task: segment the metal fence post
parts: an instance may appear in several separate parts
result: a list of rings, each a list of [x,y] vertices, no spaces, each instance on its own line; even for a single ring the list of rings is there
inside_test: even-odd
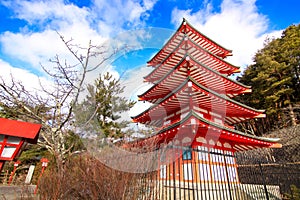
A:
[[[260,160],[259,163],[260,173],[261,175],[263,184],[266,196],[266,199],[269,200],[269,196],[268,191],[266,185],[265,179],[262,167]]]

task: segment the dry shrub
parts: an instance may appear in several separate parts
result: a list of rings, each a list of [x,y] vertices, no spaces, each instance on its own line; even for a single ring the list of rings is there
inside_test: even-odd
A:
[[[66,162],[60,170],[52,168],[47,169],[40,181],[39,188],[39,194],[41,199],[90,199],[108,200],[137,199],[140,194],[141,196],[144,185],[142,184],[147,176],[150,178],[151,174],[129,173],[119,171],[107,167],[99,161],[88,155],[83,155],[74,157]]]

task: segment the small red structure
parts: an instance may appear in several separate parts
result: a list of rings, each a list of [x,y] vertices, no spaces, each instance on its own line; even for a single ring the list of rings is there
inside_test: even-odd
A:
[[[40,133],[41,125],[37,124],[20,121],[7,119],[3,118],[0,118],[0,172],[2,169],[3,165],[5,161],[9,161],[14,160],[14,159],[19,153],[22,146],[24,142],[35,143],[37,142],[39,131]]]

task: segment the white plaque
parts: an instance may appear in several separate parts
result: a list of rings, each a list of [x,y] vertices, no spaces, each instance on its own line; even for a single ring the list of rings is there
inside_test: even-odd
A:
[[[35,167],[34,165],[30,165],[28,173],[25,180],[25,184],[30,184],[31,182],[31,181]]]

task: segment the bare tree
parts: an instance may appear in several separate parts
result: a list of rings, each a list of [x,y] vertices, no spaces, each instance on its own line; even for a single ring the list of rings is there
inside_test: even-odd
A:
[[[42,123],[42,128],[38,144],[46,148],[62,162],[68,153],[70,153],[72,146],[67,147],[65,142],[69,132],[74,127],[72,123],[73,119],[73,109],[84,89],[87,75],[106,64],[116,53],[128,47],[113,47],[109,44],[93,45],[90,40],[86,48],[74,43],[73,39],[66,40],[62,35],[58,34],[71,56],[75,64],[70,64],[70,60],[64,59],[57,55],[52,59],[50,59],[50,64],[54,66],[52,68],[41,66],[46,73],[51,81],[51,85],[46,85],[40,80],[39,90],[32,91],[24,86],[24,83],[18,81],[11,75],[11,81],[4,81],[3,76],[0,81],[0,112],[5,112],[11,116],[20,119],[33,122]]]

